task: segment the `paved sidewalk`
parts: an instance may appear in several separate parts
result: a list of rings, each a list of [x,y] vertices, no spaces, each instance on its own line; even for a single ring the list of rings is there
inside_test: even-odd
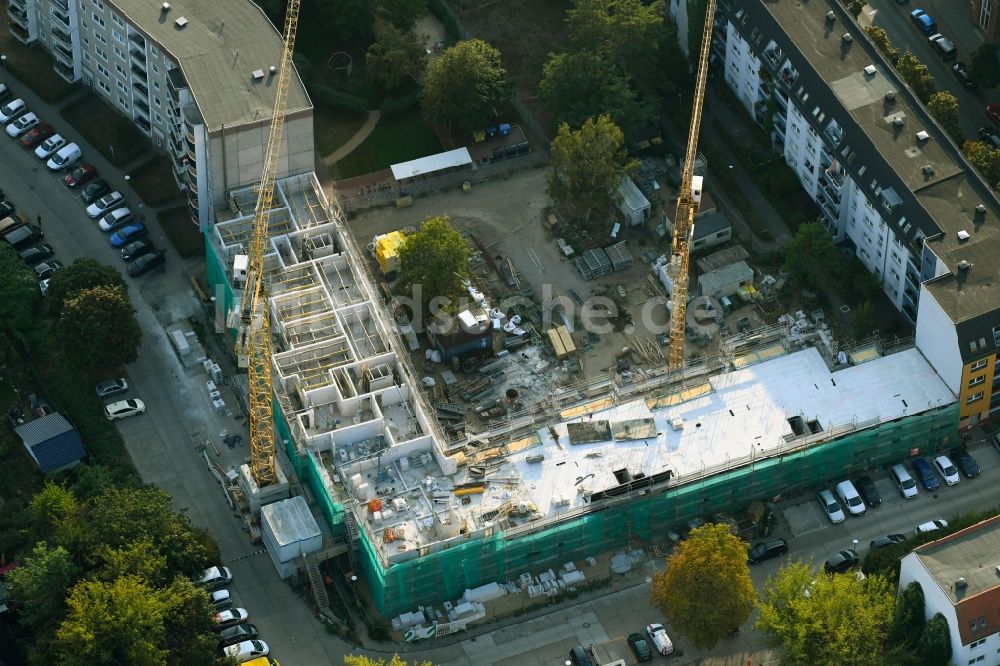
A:
[[[377,124],[380,117],[380,110],[369,111],[365,122],[349,140],[332,153],[323,158],[323,163],[327,166],[332,166],[337,162],[349,154],[363,142],[371,133]]]

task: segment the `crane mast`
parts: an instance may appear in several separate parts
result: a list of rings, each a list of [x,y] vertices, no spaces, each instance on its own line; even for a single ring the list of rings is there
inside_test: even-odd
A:
[[[668,367],[672,370],[681,369],[684,358],[685,324],[689,274],[690,243],[692,238],[695,217],[700,207],[702,192],[702,177],[693,174],[697,153],[698,141],[708,73],[709,57],[716,0],[708,0],[697,74],[691,120],[680,186],[676,206],[675,223],[671,247],[671,255],[668,271],[672,284],[669,330]]]
[[[264,256],[279,160],[288,94],[293,71],[293,53],[299,17],[300,0],[288,0],[280,63],[278,69],[275,101],[265,154],[264,167],[257,193],[247,265],[247,280],[240,307],[240,327],[237,339],[237,358],[239,366],[247,368],[249,391],[250,468],[257,487],[264,487],[276,481],[275,439],[273,417],[271,362],[272,348],[264,271]]]

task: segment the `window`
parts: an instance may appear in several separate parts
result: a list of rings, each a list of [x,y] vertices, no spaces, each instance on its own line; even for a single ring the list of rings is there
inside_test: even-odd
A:
[[[114,40],[121,44],[125,43],[124,37],[121,32],[115,29],[112,29],[112,36]]]
[[[970,388],[976,386],[985,382],[985,375],[979,375],[981,376],[975,377],[970,380],[968,385]]]
[[[981,4],[979,19],[979,26],[984,31],[988,30],[991,8],[991,2],[984,0]]]
[[[82,41],[85,46],[89,46],[89,40],[85,35],[83,38],[82,36]]]
[[[971,367],[970,370],[974,371],[982,368],[986,367],[987,363],[988,363],[988,359],[981,359],[974,362]]]
[[[123,19],[119,16],[115,14],[112,14],[112,19],[113,23],[121,28],[125,28],[125,23]]]
[[[104,11],[104,6],[101,0],[92,0],[92,4],[96,7],[101,11]]]
[[[149,49],[150,55],[154,58],[158,56],[158,50],[155,46],[151,45],[150,44]]]
[[[153,120],[158,124],[162,123],[162,118],[160,114],[155,112],[153,114]]]
[[[116,63],[115,64],[115,68],[119,75],[125,78],[127,78],[127,73],[125,69],[120,64]]]
[[[970,649],[974,649],[986,643],[987,638],[983,638],[970,644]]]
[[[109,95],[111,94],[111,90],[109,86],[106,82],[102,80],[98,80],[98,85],[105,93]]]
[[[90,59],[90,54],[86,52],[83,52],[82,56],[84,61],[89,62],[91,58]]]
[[[126,99],[126,98],[119,96],[118,98],[118,102],[121,107],[125,110],[128,111],[129,109],[129,105]]]
[[[97,69],[99,73],[106,77],[110,77],[110,73],[109,70],[100,63],[97,63]]]
[[[95,32],[94,35],[95,39],[99,42],[103,44],[107,44],[107,41],[105,36],[99,33]]]
[[[129,92],[127,87],[122,81],[118,80],[116,84],[120,91],[126,94]]]
[[[97,13],[93,13],[92,17],[93,17],[94,22],[99,25],[103,28],[106,24],[102,17],[100,17]]]
[[[114,51],[117,57],[118,57],[123,60],[126,60],[126,54],[124,50],[118,46],[114,46]]]
[[[161,102],[160,102],[159,98],[155,97],[152,97],[152,101],[154,106],[159,107],[161,106]]]
[[[967,404],[971,404],[978,401],[983,399],[984,393],[980,391],[970,396],[967,400]],[[971,621],[969,625],[975,625],[975,621]],[[975,628],[972,629],[975,631]]]

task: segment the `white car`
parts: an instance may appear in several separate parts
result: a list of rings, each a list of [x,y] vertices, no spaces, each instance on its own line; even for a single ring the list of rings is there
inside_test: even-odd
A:
[[[845,516],[839,503],[831,492],[827,489],[823,489],[818,493],[817,498],[823,509],[824,513],[832,523],[836,524],[845,521]]]
[[[856,516],[864,515],[866,510],[866,506],[863,500],[853,484],[849,479],[836,484],[836,493],[842,504],[846,506],[851,515]]]
[[[26,104],[23,99],[18,98],[18,99],[13,100],[2,107],[0,107],[0,122],[5,124],[10,122],[26,111]]]
[[[49,169],[54,172],[58,172],[71,166],[77,162],[82,156],[82,151],[76,143],[69,143],[61,148],[48,160],[46,164]]]
[[[144,414],[145,410],[145,405],[141,400],[132,398],[105,405],[105,415],[110,421],[114,421],[132,416]]]
[[[221,631],[224,629],[244,623],[249,619],[249,615],[245,608],[236,608],[217,612],[213,619],[215,631]]]
[[[50,158],[59,150],[64,147],[68,142],[60,134],[56,134],[43,141],[40,145],[36,147],[34,153],[39,159],[46,160]]]
[[[674,647],[670,638],[662,625],[657,623],[651,623],[646,626],[646,631],[654,648],[662,655],[666,656],[674,652]]]
[[[228,589],[220,589],[210,593],[210,600],[214,608],[221,611],[230,608],[232,604],[232,598]]]
[[[88,206],[86,210],[87,215],[93,219],[100,217],[113,210],[124,205],[124,195],[119,191],[113,191]]]
[[[211,589],[218,588],[230,583],[233,579],[230,569],[226,567],[213,566],[204,570],[201,575],[195,581],[196,585],[207,587]]]
[[[943,528],[947,527],[948,523],[943,519],[938,519],[918,525],[916,531],[918,536],[924,534]]]
[[[133,213],[129,208],[123,207],[112,210],[99,220],[99,228],[104,232],[109,233],[129,224],[133,221]]]
[[[939,473],[944,479],[947,485],[951,486],[960,483],[960,475],[958,470],[947,455],[940,455],[935,458],[933,462],[935,467]]]
[[[269,655],[269,647],[264,641],[256,640],[245,641],[223,648],[223,653],[226,658],[234,659],[238,664]]]
[[[10,137],[17,138],[36,126],[40,124],[40,120],[38,116],[32,112],[28,112],[6,126],[6,132]]]

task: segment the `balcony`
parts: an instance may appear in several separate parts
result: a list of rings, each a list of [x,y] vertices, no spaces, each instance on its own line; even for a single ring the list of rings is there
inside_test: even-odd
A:
[[[140,68],[133,64],[130,69],[134,76],[138,78],[142,82],[147,82],[147,74],[144,68]]]
[[[834,160],[828,168],[824,172],[832,186],[838,194],[843,187],[846,179],[843,171],[839,165],[838,161]]]
[[[908,303],[904,303],[901,310],[908,320],[911,325],[915,326],[917,317],[916,309],[909,304]]]
[[[66,31],[64,31],[57,27],[52,27],[51,33],[57,42],[71,48],[72,42],[72,37],[70,33]]]
[[[26,33],[29,26],[26,12],[24,12],[10,5],[7,12],[10,22],[11,29],[15,26],[15,25],[23,29]]]
[[[144,79],[146,76],[147,68],[145,52],[137,49],[129,49],[130,61],[132,64],[133,71],[138,68],[142,73]]]
[[[144,133],[149,134],[151,131],[151,127],[150,123],[147,119],[140,115],[135,115],[133,119],[135,123]]]
[[[833,120],[824,132],[834,148],[839,145],[843,137],[843,129]]]
[[[51,7],[51,14],[64,24],[68,26],[70,25],[70,21],[68,5],[62,5],[54,1]]]
[[[30,33],[26,26],[22,26],[12,21],[9,24],[9,31],[14,38],[19,42],[25,45],[29,45],[35,38]]]
[[[53,49],[52,52],[57,61],[61,62],[71,68],[73,67],[73,52],[60,45],[56,44]]]
[[[763,61],[768,65],[772,71],[779,66],[784,58],[783,50],[772,40],[763,53],[764,57]]]
[[[69,9],[68,0],[51,0],[51,4],[55,6],[58,9],[63,12],[68,12]]]
[[[25,12],[27,8],[26,4],[26,0],[9,0],[9,5],[20,9]]]
[[[53,67],[54,71],[61,77],[68,82],[72,83],[76,81],[74,69],[65,65],[57,60],[55,60]]]
[[[782,87],[787,90],[799,79],[799,72],[791,64],[786,61],[778,74],[778,80]]]
[[[138,99],[133,99],[133,108],[141,114],[148,120],[150,116],[150,110],[148,104]]]
[[[138,81],[133,81],[133,88],[135,92],[142,97],[148,99],[148,88],[143,84]]]
[[[129,34],[128,38],[130,42],[138,47],[144,51],[146,46],[145,39],[139,34],[134,32]]]
[[[186,166],[189,180],[192,186],[196,187],[197,179],[197,170],[195,161],[189,159]]]

